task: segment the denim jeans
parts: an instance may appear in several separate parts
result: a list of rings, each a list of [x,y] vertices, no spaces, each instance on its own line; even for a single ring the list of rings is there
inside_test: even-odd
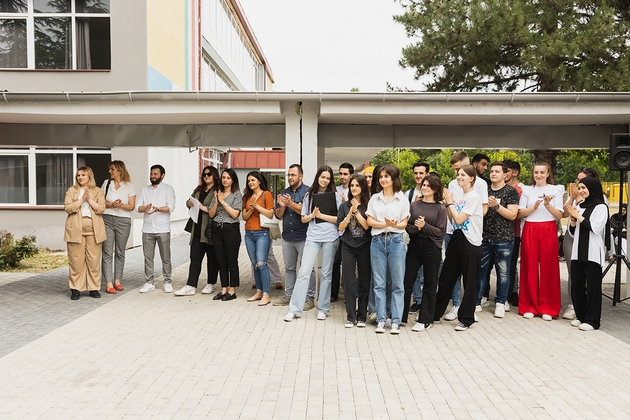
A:
[[[285,296],[290,299],[294,289],[297,277],[297,267],[304,250],[305,241],[291,242],[283,239],[282,244],[283,255],[285,266]],[[306,298],[308,300],[315,300],[316,282],[316,277],[315,270],[313,269],[310,276]]]
[[[370,251],[372,266],[375,298],[377,318],[377,322],[385,322],[387,317],[386,302],[387,302],[386,289],[389,273],[391,277],[391,323],[400,324],[404,305],[404,272],[406,252],[402,234],[391,234],[390,233],[373,236]]]
[[[461,304],[461,276],[459,276],[455,284],[452,295],[452,301],[454,307],[459,307]],[[450,241],[452,237],[452,234],[446,234],[444,242],[444,249],[446,250]],[[441,275],[443,265],[443,261],[441,261],[438,276]]]
[[[413,287],[413,300],[415,304],[420,304],[422,299],[422,293],[424,282],[424,266],[421,266],[417,273],[417,275]]]
[[[269,253],[270,241],[269,231],[266,229],[261,230],[246,230],[245,235],[245,242],[247,251],[251,262],[254,266],[254,273],[256,286],[257,290],[262,290],[262,292],[267,294],[269,293],[270,277],[267,265],[268,253]]]
[[[320,287],[317,302],[317,311],[320,312],[328,313],[330,309],[330,295],[333,261],[340,240],[336,239],[332,242],[315,242],[306,240],[303,251],[301,264],[291,298],[289,306],[289,312],[299,315],[302,314],[309,284],[311,273],[315,266],[318,255],[321,249],[322,254],[320,278]]]
[[[483,253],[479,273],[477,280],[477,291],[476,304],[480,306],[486,284],[486,278],[491,268],[491,262],[494,260],[497,276],[496,302],[504,304],[506,302],[509,288],[509,270],[513,248],[513,240],[509,241],[493,240],[488,240],[484,238],[482,242]]]

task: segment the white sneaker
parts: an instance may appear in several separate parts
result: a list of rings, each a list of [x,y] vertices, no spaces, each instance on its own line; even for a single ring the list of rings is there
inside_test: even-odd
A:
[[[173,288],[171,283],[164,283],[163,288],[165,293],[171,293],[173,292]]]
[[[489,306],[490,302],[489,302],[488,298],[484,297],[482,297],[481,302],[481,307],[484,307]]]
[[[365,328],[366,326],[366,322],[364,321],[358,321],[356,325],[359,328]]]
[[[478,322],[478,317],[476,313],[475,312],[474,317],[475,322]]]
[[[465,331],[469,328],[462,323],[460,322],[453,328],[457,331]]]
[[[326,318],[326,314],[323,312],[318,312],[317,316],[317,320],[325,320]]]
[[[581,322],[577,319],[576,319],[571,322],[571,326],[575,327],[579,327],[581,324]]]
[[[482,306],[480,305],[476,305],[475,310],[475,312],[482,312]]]
[[[449,312],[443,317],[445,321],[453,321],[456,319],[457,319],[459,307],[457,306],[453,306]]]
[[[534,318],[534,314],[530,312],[527,312],[523,314],[523,318],[527,319],[531,319]]]
[[[195,288],[192,286],[186,285],[174,293],[175,296],[179,296],[194,295],[195,293]]]
[[[348,320],[349,321],[346,321],[344,325],[346,329],[347,328],[352,328],[354,327],[354,323],[353,322]]]
[[[212,294],[214,290],[214,285],[209,283],[208,283],[204,288],[201,293],[204,294]]]
[[[286,322],[290,322],[294,320],[296,314],[289,312],[285,315],[284,320]]]
[[[139,292],[141,293],[145,293],[155,291],[155,288],[154,284],[146,283],[140,290]]]
[[[550,321],[552,320],[552,316],[545,314],[543,314],[542,317],[543,320],[546,321]]]
[[[426,324],[420,323],[416,323],[412,329],[412,331],[417,332],[423,332],[433,327],[433,325],[432,323]]]
[[[504,308],[505,312],[510,312],[511,307],[510,306],[509,302],[507,300],[504,305]]]
[[[385,331],[385,323],[383,322],[379,322],[376,327],[375,330],[376,333],[384,333]]]
[[[376,313],[372,312],[373,313],[368,313],[368,317],[367,321],[370,322],[376,322]]]
[[[390,334],[400,334],[400,328],[399,324],[395,323],[392,323],[390,330]]]
[[[568,306],[562,317],[563,319],[572,320],[576,319],[576,314],[573,305],[568,305]]]
[[[494,317],[499,318],[504,318],[505,316],[505,305],[500,303],[496,303],[495,311],[494,313]]]
[[[594,329],[594,327],[587,323],[581,323],[579,327],[580,330],[583,331],[593,331]]]

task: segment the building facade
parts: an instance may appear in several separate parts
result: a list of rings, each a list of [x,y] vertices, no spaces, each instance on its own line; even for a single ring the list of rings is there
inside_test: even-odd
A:
[[[238,0],[133,0],[11,0],[0,2],[0,90],[40,92],[183,91],[255,91],[270,90],[273,82],[271,71]],[[148,183],[149,166],[158,163],[166,168],[165,182],[174,186],[178,195],[178,205],[172,217],[174,231],[187,219],[185,199],[198,181],[200,165],[221,164],[225,150],[169,147],[95,147],[78,134],[72,141],[73,147],[25,147],[16,139],[0,133],[0,229],[8,230],[18,236],[35,233],[39,245],[55,249],[65,248],[62,238],[65,215],[62,204],[67,188],[73,184],[76,168],[85,165],[94,170],[98,186],[107,178],[107,163],[115,158],[125,161],[137,190]],[[141,244],[141,219],[137,214],[129,245]],[[169,144],[169,139],[156,139],[155,144]],[[131,115],[127,122],[138,124]]]

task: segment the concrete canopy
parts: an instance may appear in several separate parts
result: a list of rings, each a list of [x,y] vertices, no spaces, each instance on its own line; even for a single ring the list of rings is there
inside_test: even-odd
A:
[[[301,158],[312,159],[315,152],[319,162],[335,166],[338,161],[363,162],[385,147],[442,148],[569,149],[608,148],[610,133],[627,132],[630,121],[630,93],[366,93],[190,92],[129,91],[125,92],[86,92],[68,93],[4,92],[0,101],[0,144],[6,147],[33,146],[63,147],[80,146],[109,147],[132,146],[278,147],[287,148],[287,159],[293,161],[297,149]],[[334,153],[335,157],[315,151],[322,148]],[[364,157],[360,151],[369,151]]]

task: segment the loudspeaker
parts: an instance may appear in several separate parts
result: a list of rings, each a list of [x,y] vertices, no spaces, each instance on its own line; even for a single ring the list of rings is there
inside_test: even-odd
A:
[[[609,170],[614,171],[625,171],[630,170],[630,134],[626,133],[620,134],[611,134],[610,140],[609,161]]]

